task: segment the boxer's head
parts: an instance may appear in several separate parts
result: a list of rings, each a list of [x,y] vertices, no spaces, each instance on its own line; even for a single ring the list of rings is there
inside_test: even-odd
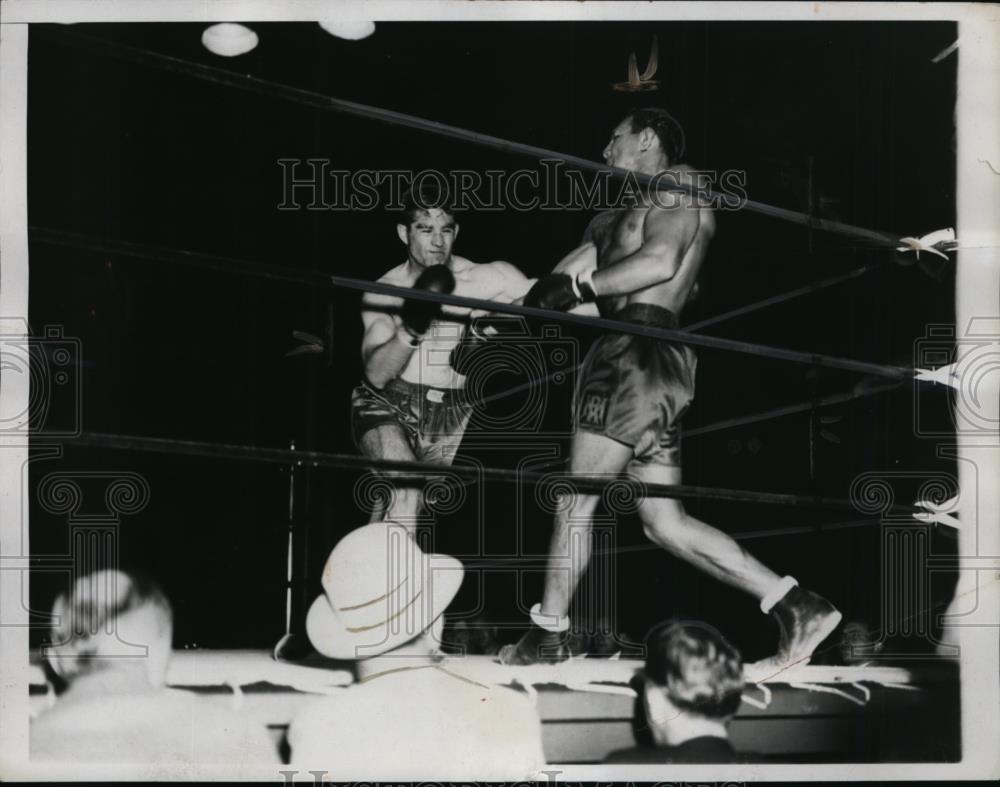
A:
[[[459,227],[455,217],[455,210],[450,201],[450,195],[434,187],[424,187],[410,190],[403,196],[403,212],[397,227],[397,233],[400,239],[407,247],[410,260],[422,267],[438,264],[446,264],[450,261],[453,244],[458,235]]]
[[[631,111],[614,129],[610,140],[603,153],[605,162],[610,166],[653,174],[681,162],[684,152],[685,143],[683,130],[677,121],[662,108],[645,108]]]

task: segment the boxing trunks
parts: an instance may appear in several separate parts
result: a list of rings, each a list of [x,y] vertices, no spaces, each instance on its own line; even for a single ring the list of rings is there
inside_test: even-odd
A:
[[[371,429],[384,424],[395,424],[401,427],[417,460],[447,465],[452,463],[472,413],[472,407],[466,400],[461,389],[439,389],[394,378],[381,391],[366,383],[357,386],[352,393],[352,430],[355,443],[360,448],[362,436]]]
[[[578,377],[574,400],[575,428],[604,435],[633,448],[635,461],[680,467],[679,421],[693,399],[697,357],[692,348],[670,342],[627,334],[611,334],[600,337],[591,348]],[[630,304],[614,315],[613,319],[674,330],[678,325],[676,314],[664,308],[648,304]]]

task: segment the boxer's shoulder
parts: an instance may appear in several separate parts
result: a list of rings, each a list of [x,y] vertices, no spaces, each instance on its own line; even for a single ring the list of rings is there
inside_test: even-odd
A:
[[[412,277],[408,273],[407,263],[403,262],[391,268],[376,280],[380,283],[404,286],[409,286],[413,284]]]
[[[479,284],[499,277],[500,273],[493,263],[476,263],[464,258],[453,257],[452,269],[455,274],[457,281],[469,284]]]
[[[378,283],[409,288],[413,283],[407,275],[407,267],[405,262],[390,269],[377,279]],[[387,305],[398,305],[402,299],[397,296],[371,292],[365,292],[362,297],[362,309],[371,309]]]
[[[457,292],[472,297],[478,297],[495,300],[508,291],[512,282],[525,280],[523,273],[514,265],[505,261],[494,261],[486,263],[474,263],[464,260],[468,265],[460,270],[456,270],[456,279],[458,283]]]

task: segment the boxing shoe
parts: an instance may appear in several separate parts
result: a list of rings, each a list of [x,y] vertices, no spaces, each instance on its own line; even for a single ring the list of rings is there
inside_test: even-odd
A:
[[[526,665],[540,663],[555,663],[567,660],[572,656],[572,638],[569,631],[569,619],[566,615],[559,618],[542,615],[539,604],[535,604],[530,611],[530,628],[515,645],[504,645],[499,652],[499,662],[506,665]]]
[[[569,633],[565,631],[561,632],[548,631],[532,623],[530,628],[516,644],[503,645],[499,653],[499,663],[506,665],[527,665],[539,663],[556,663],[570,659],[572,651]]]
[[[762,610],[771,614],[777,621],[781,632],[777,653],[769,661],[779,668],[808,663],[814,651],[839,625],[843,615],[828,600],[817,594],[799,587],[793,578],[785,577],[779,587],[788,591],[769,604],[767,597],[761,604]]]

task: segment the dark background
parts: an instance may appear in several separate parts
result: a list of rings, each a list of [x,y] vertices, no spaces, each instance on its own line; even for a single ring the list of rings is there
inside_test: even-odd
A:
[[[954,104],[957,54],[933,65],[930,59],[958,36],[953,23],[379,24],[374,36],[359,42],[340,41],[311,24],[253,24],[261,42],[253,52],[228,61],[203,49],[200,24],[31,26],[29,59],[29,224],[43,228],[373,280],[405,258],[388,212],[282,210],[282,158],[329,158],[331,169],[510,169],[535,166],[530,160],[205,82],[112,56],[98,44],[104,39],[596,160],[626,108],[647,104],[667,106],[686,128],[689,162],[698,169],[745,169],[750,198],[901,235],[918,235],[954,224]],[[31,247],[30,319],[36,335],[51,324],[81,341],[82,430],[238,444],[351,452],[349,393],[360,377],[358,294],[42,242],[36,230]],[[289,484],[287,467],[89,448],[66,440],[62,457],[31,464],[31,494],[50,473],[129,471],[146,477],[151,497],[142,512],[121,516],[115,543],[120,564],[155,574],[176,604],[176,647],[271,647],[284,631]],[[701,295],[682,317],[686,324],[870,262],[875,269],[847,283],[706,330],[710,334],[909,367],[929,324],[953,322],[953,269],[902,264],[890,252],[749,213],[726,212],[704,266]],[[847,497],[853,479],[863,472],[915,474],[892,482],[902,504],[911,502],[921,477],[955,468],[936,456],[937,441],[914,435],[915,391],[907,386],[856,402],[684,440],[686,483]],[[473,485],[461,505],[436,517],[433,546],[475,566],[453,611],[513,627],[541,593],[541,573],[515,574],[517,549],[543,556],[551,522],[529,489]],[[712,621],[753,659],[773,649],[775,632],[747,599],[647,545],[635,518],[619,517],[613,582],[618,628],[637,637],[657,619],[680,614]],[[865,526],[755,538],[745,542],[766,564],[829,596],[851,617],[880,625],[881,533],[876,521]],[[861,376],[703,349],[687,428],[851,388]],[[456,252],[478,261],[509,260],[533,277],[544,273],[577,242],[591,215],[580,210],[464,214]],[[336,539],[368,519],[355,497],[356,471],[299,471],[296,512],[308,537],[301,602],[318,593],[318,570]],[[68,575],[44,569],[72,552],[71,535],[87,513],[102,513],[100,495],[69,516],[31,507],[32,609],[43,612]],[[734,533],[858,519],[857,513],[706,501],[689,502],[689,511]],[[560,458],[566,438],[471,431],[458,460],[512,468],[529,455]],[[659,37],[661,90],[644,95],[613,92],[634,50],[642,70],[653,33]],[[566,433],[568,383],[547,387],[541,427]],[[294,328],[333,337],[333,356],[288,357]],[[916,404],[947,431],[946,395],[924,388]],[[561,335],[582,353],[593,335],[565,327]],[[934,531],[933,550],[954,550],[948,533]],[[945,576],[930,602],[947,599],[953,579]],[[81,47],[66,32],[98,40]],[[498,390],[521,380],[497,377]],[[899,646],[927,650],[923,640]]]

